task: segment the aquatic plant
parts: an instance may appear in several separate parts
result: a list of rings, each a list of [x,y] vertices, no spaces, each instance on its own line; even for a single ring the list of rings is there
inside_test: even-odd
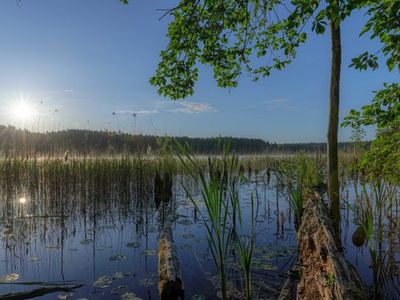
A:
[[[239,216],[239,223],[242,230],[242,234],[234,239],[234,243],[239,259],[240,264],[244,273],[245,279],[245,295],[247,299],[250,299],[252,296],[251,270],[252,261],[255,241],[255,227],[254,220],[255,222],[254,211],[254,198],[252,193],[251,195],[251,233],[249,237],[246,237],[243,233],[243,221],[241,213]]]
[[[209,176],[207,177],[203,169],[194,156],[189,145],[183,146],[177,143],[179,149],[181,153],[179,157],[185,169],[195,182],[200,183],[202,199],[207,212],[208,222],[201,212],[199,205],[187,188],[183,186],[187,195],[195,207],[200,213],[207,232],[207,238],[213,258],[219,273],[220,285],[223,300],[228,300],[227,289],[226,266],[228,253],[232,240],[232,224],[229,224],[229,211],[230,201],[226,201],[223,187],[224,176],[216,164],[209,158]]]
[[[246,298],[251,299],[251,275],[250,271],[255,240],[254,221],[254,199],[252,194],[251,199],[251,207],[252,213],[251,218],[252,228],[251,237],[246,237],[243,231],[243,221],[240,207],[239,190],[239,186],[244,178],[240,171],[239,160],[237,156],[229,154],[230,147],[227,145],[223,146],[223,153],[220,159],[212,158],[208,158],[207,174],[203,166],[195,157],[189,145],[183,146],[177,142],[180,152],[179,157],[187,173],[200,185],[201,195],[206,211],[206,215],[202,214],[199,203],[194,198],[187,188],[184,186],[186,192],[189,198],[195,207],[200,213],[207,232],[207,237],[211,252],[219,274],[221,294],[223,299],[228,299],[228,289],[226,271],[229,250],[233,247],[236,249],[240,264],[244,272],[245,278],[245,290]],[[241,230],[238,234],[237,226],[238,222]]]
[[[311,156],[303,154],[299,154],[292,158],[276,160],[273,171],[276,176],[279,185],[283,186],[286,193],[284,194],[295,214],[295,223],[297,227],[300,223],[303,212],[303,206],[305,198],[309,193],[316,191],[323,195],[326,190],[326,185],[324,182],[325,175],[324,162],[322,156]]]

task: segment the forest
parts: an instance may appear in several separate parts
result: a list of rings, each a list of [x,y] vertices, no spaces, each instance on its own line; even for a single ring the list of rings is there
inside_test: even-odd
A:
[[[213,137],[207,138],[134,135],[127,133],[122,133],[107,131],[82,130],[82,129],[42,133],[32,132],[25,130],[17,129],[12,126],[6,126],[0,125],[0,152],[2,156],[31,156],[35,157],[52,156],[63,156],[67,150],[72,155],[81,156],[92,155],[115,155],[146,154],[157,153],[166,147],[170,147],[176,150],[174,139],[182,144],[186,143],[190,144],[194,153],[201,154],[219,154],[218,143],[225,144],[229,141],[231,144],[231,150],[238,154],[293,154],[298,152],[315,153],[313,154],[326,152],[326,143],[272,143],[261,139],[226,137]],[[339,143],[339,148],[343,153],[353,151],[354,147],[354,143],[350,142]],[[364,142],[364,147],[368,147],[369,142]]]

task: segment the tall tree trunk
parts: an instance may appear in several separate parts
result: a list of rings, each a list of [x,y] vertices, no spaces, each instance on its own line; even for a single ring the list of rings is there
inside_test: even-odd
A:
[[[330,86],[329,117],[327,140],[328,175],[328,191],[330,212],[334,226],[335,235],[338,244],[340,244],[340,213],[339,188],[338,165],[338,129],[339,113],[340,83],[341,61],[341,48],[340,23],[331,19],[330,29],[331,28],[332,55],[331,76]]]

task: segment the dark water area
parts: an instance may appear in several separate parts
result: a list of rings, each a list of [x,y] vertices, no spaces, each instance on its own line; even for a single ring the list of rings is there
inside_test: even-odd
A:
[[[92,178],[76,178],[67,182],[44,181],[34,186],[22,182],[12,188],[0,186],[0,267],[0,282],[18,283],[27,282],[76,282],[85,285],[69,293],[57,292],[40,297],[45,299],[159,299],[158,282],[158,258],[160,230],[167,224],[171,227],[184,285],[185,299],[217,299],[218,283],[216,268],[208,246],[205,227],[200,214],[194,208],[182,187],[183,182],[195,196],[199,192],[187,178],[177,175],[173,180],[171,197],[159,200],[153,179],[141,181],[140,185],[126,178],[99,180]],[[251,181],[240,186],[241,207],[246,230],[250,232],[251,208],[251,192],[256,200],[256,245],[252,271],[254,290],[259,299],[276,299],[289,270],[297,260],[296,237],[293,221],[293,213],[288,204],[283,191],[278,188],[273,177],[269,183],[263,177],[252,174]],[[385,213],[379,222],[375,218],[374,232],[381,233],[379,242],[369,243],[365,240],[359,248],[353,244],[352,236],[359,225],[355,224],[365,203],[365,197],[373,191],[366,189],[360,192],[360,184],[345,184],[342,191],[343,200],[342,211],[342,238],[345,256],[360,274],[364,283],[376,299],[400,299],[399,266],[399,229],[398,190],[391,206],[385,205]],[[228,274],[231,289],[240,297],[243,275],[233,252]],[[32,290],[40,285],[0,284],[0,294]]]
[[[400,299],[400,194],[399,187],[387,185],[382,183],[377,186],[349,181],[346,185],[342,187],[342,217],[341,221],[342,235],[342,241],[345,257],[354,267],[359,273],[363,283],[370,295],[371,299]],[[363,214],[364,216],[370,207],[370,220],[372,225],[370,227],[371,237],[362,242],[357,237],[357,230],[360,231],[360,227],[365,226],[363,223]]]

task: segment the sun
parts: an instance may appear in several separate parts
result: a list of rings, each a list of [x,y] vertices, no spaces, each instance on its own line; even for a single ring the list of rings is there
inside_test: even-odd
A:
[[[13,119],[17,121],[26,121],[31,120],[34,118],[35,114],[35,107],[28,101],[24,100],[20,100],[18,101],[13,103],[10,107],[10,113]]]

